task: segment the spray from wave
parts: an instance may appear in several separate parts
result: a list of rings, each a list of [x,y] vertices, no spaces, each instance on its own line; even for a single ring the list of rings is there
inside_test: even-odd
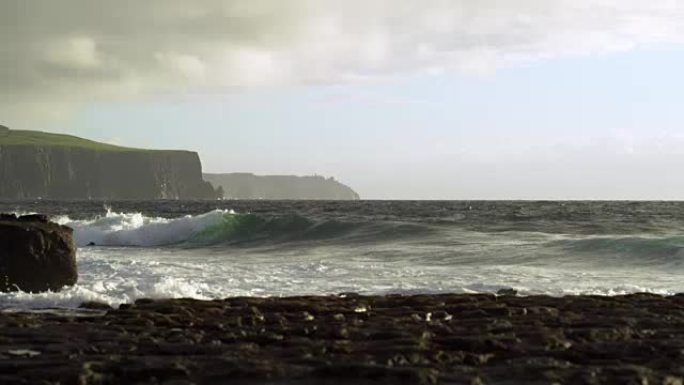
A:
[[[131,246],[148,247],[178,244],[191,238],[210,228],[221,225],[226,219],[237,214],[228,210],[216,210],[195,216],[188,215],[183,217],[172,219],[145,216],[140,213],[118,213],[108,210],[105,216],[84,220],[73,220],[66,216],[55,218],[57,223],[73,228],[75,241],[78,246],[96,245],[101,246]]]
[[[372,241],[380,241],[424,234],[431,230],[427,225],[390,222],[365,223],[330,220],[318,221],[295,214],[266,217],[248,213],[243,214],[228,210],[215,210],[194,216],[190,215],[177,218],[148,217],[140,213],[119,213],[108,210],[106,215],[84,220],[73,220],[66,215],[53,219],[58,223],[73,228],[76,244],[80,247],[91,245],[102,246],[124,246],[147,247],[173,246],[196,247],[221,245],[278,243],[294,241],[313,241],[331,239],[353,240],[357,242]]]

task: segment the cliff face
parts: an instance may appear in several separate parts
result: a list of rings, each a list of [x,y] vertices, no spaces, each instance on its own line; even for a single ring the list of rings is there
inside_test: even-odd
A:
[[[104,150],[78,147],[43,145],[28,145],[20,144],[4,145],[0,143],[0,198],[13,199],[31,198],[60,199],[72,200],[79,199],[212,199],[217,196],[210,184],[202,180],[201,165],[198,155],[194,152],[182,151]]]
[[[259,176],[247,173],[231,173],[227,174],[204,174],[204,180],[212,183],[216,188],[220,187],[224,190],[224,198],[243,199],[281,199],[304,200],[359,200],[359,195],[349,187],[331,178],[326,178],[319,176],[307,176],[303,177],[293,176]]]

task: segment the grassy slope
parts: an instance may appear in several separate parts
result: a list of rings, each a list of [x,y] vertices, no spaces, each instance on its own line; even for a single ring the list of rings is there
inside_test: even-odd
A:
[[[25,146],[54,146],[80,148],[103,151],[149,151],[147,150],[123,147],[89,140],[69,135],[42,132],[38,131],[11,130],[7,133],[0,132],[0,146],[24,145]]]

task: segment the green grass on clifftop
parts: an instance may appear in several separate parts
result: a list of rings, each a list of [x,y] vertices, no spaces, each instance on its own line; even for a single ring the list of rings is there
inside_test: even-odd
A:
[[[54,146],[80,148],[103,151],[152,151],[147,150],[124,147],[93,141],[69,135],[42,132],[38,131],[12,130],[2,130],[0,133],[0,146]]]

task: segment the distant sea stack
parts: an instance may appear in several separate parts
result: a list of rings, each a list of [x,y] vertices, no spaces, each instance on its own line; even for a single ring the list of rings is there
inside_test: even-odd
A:
[[[67,135],[30,131],[12,130],[0,125],[0,199],[29,199],[36,198],[66,200],[93,199],[118,200],[173,199],[216,199],[217,193],[208,182],[203,181],[200,159],[197,153],[185,151],[146,150],[114,146]]]
[[[204,180],[211,182],[214,187],[222,189],[224,198],[231,199],[272,199],[295,200],[358,200],[359,196],[354,190],[332,178],[325,178],[321,176],[289,176],[281,175],[259,176],[248,173],[230,173],[226,174],[204,174]]]

